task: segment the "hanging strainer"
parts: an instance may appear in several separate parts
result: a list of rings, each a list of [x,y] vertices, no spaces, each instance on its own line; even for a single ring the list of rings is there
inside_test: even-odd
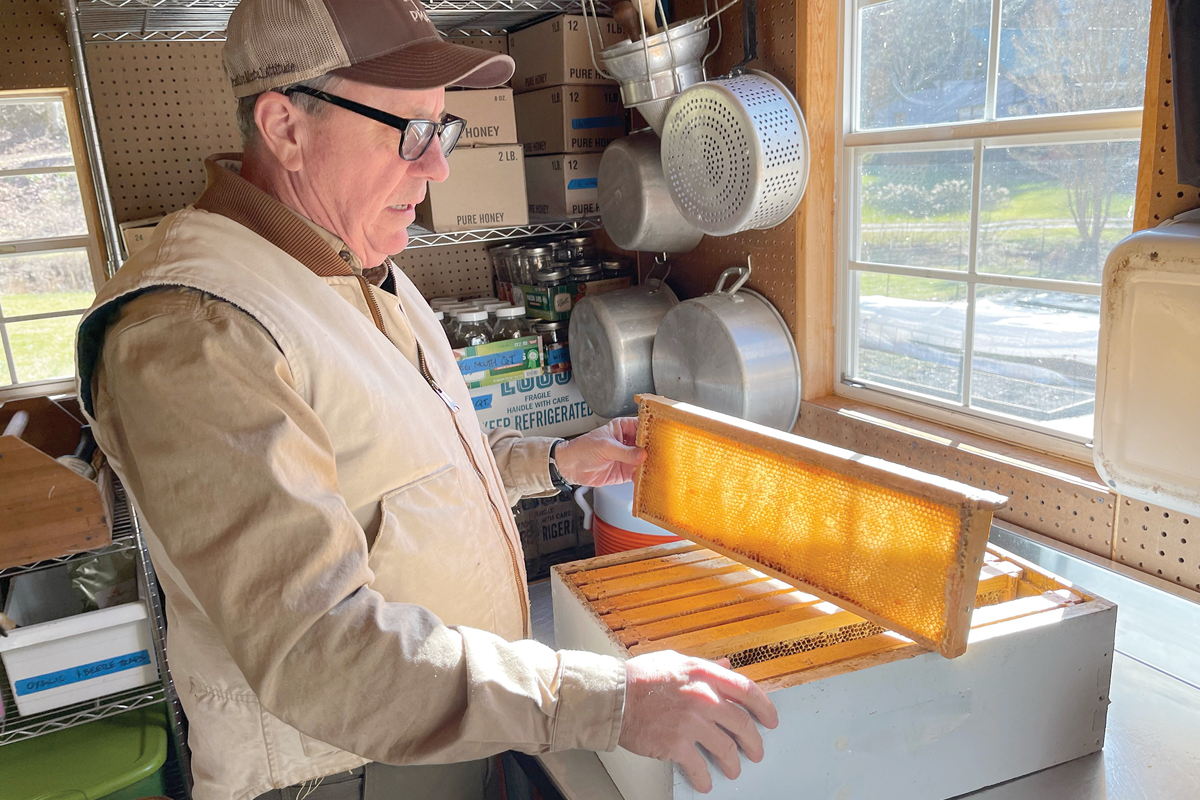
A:
[[[786,220],[798,206],[806,187],[809,164],[809,145],[803,113],[790,91],[772,75],[744,68],[756,55],[754,0],[744,0],[746,60],[728,76],[688,87],[671,103],[662,128],[661,158],[669,193],[685,220],[708,235],[725,236],[745,230],[772,228]]]

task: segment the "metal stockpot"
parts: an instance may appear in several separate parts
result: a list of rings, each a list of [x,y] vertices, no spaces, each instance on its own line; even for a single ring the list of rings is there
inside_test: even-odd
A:
[[[799,414],[801,394],[800,364],[793,336],[780,314],[762,295],[742,287],[751,274],[748,266],[724,270],[713,293],[679,303],[664,317],[655,337],[653,353],[653,381],[658,394],[782,430],[791,430]],[[730,290],[723,287],[731,276],[738,276]]]
[[[599,166],[597,184],[599,205],[604,228],[615,244],[626,250],[662,253],[684,253],[696,248],[704,234],[686,221],[671,199],[659,159],[659,140],[652,132],[642,131],[615,140],[605,149]]]
[[[636,413],[635,393],[653,391],[652,358],[655,333],[664,316],[680,302],[663,281],[649,280],[642,285],[586,297],[574,308],[570,321],[569,336],[572,371],[584,398],[598,415],[609,418]]]

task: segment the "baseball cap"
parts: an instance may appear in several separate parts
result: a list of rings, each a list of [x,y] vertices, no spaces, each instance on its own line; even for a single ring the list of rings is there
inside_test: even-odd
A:
[[[508,56],[443,41],[419,0],[242,0],[230,15],[222,58],[236,97],[244,97],[330,73],[369,84],[417,90],[449,86],[487,88],[505,83],[514,73],[514,61]]]

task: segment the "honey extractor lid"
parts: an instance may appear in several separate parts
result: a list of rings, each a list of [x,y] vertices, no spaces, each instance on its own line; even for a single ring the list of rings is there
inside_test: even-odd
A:
[[[1139,232],[1125,239],[1110,252],[1104,270],[1097,369],[1093,453],[1094,466],[1107,485],[1124,495],[1187,513],[1200,514],[1200,321],[1200,210],[1177,216],[1154,229]]]
[[[633,514],[904,635],[950,658],[965,653],[975,596],[993,511],[1008,501],[1001,495],[715,412],[653,395],[639,395],[639,443],[649,455],[636,474]]]

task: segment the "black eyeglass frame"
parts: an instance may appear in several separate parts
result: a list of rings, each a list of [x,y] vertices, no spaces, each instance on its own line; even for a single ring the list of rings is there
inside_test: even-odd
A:
[[[460,139],[466,124],[465,119],[446,113],[442,121],[423,119],[406,119],[351,100],[303,85],[288,87],[284,92],[285,96],[297,93],[305,94],[387,125],[402,132],[398,151],[400,156],[404,161],[414,162],[421,158],[435,138],[441,143],[443,132],[457,127],[458,132],[449,148],[442,146],[443,156],[449,156]],[[413,122],[432,126],[434,131],[417,154],[411,157],[404,156],[404,143],[410,133],[409,127]]]

